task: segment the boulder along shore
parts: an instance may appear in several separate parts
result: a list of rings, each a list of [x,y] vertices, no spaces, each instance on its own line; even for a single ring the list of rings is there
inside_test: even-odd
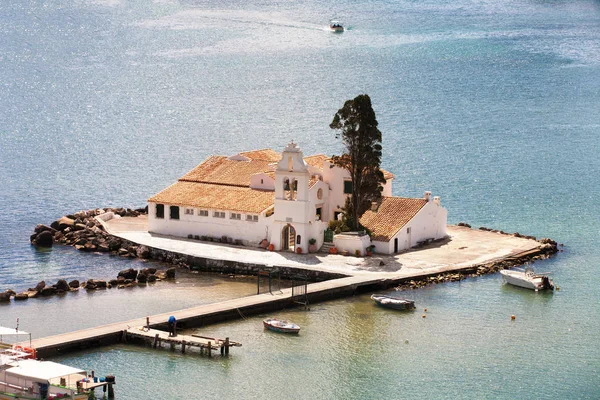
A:
[[[43,247],[51,247],[55,244],[70,245],[83,252],[96,252],[107,253],[127,258],[153,259],[166,262],[174,266],[163,270],[157,270],[157,268],[146,268],[139,270],[131,268],[119,272],[116,278],[110,279],[100,279],[72,280],[68,282],[64,279],[60,279],[54,284],[48,285],[45,281],[41,281],[35,286],[20,292],[9,289],[0,293],[0,302],[9,302],[13,297],[15,301],[38,297],[46,297],[67,292],[77,291],[81,288],[88,290],[96,290],[131,287],[167,279],[174,279],[177,266],[189,268],[181,258],[170,253],[148,248],[108,234],[96,217],[109,212],[122,216],[136,216],[147,213],[147,209],[109,208],[104,208],[77,212],[73,214],[66,215],[48,225],[40,224],[36,226],[30,240],[32,245]]]

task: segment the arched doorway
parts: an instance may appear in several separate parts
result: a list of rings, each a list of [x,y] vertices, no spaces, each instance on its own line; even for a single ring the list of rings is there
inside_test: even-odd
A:
[[[282,250],[288,250],[294,252],[295,250],[296,231],[295,231],[294,227],[288,224],[282,229]]]

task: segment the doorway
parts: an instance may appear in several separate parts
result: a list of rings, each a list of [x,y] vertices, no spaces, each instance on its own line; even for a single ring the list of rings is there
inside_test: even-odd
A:
[[[283,230],[282,231],[282,250],[286,251],[285,250],[294,252],[295,250],[296,231],[295,231],[294,227],[288,224],[288,225],[284,226]]]

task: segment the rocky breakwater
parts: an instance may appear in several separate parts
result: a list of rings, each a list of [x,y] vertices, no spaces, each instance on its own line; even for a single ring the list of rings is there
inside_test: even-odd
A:
[[[0,302],[9,302],[13,297],[15,301],[26,300],[30,298],[44,297],[77,291],[81,288],[88,290],[100,290],[104,289],[133,287],[141,284],[145,284],[167,279],[175,279],[176,270],[174,267],[164,270],[158,270],[155,268],[146,268],[138,271],[132,268],[120,271],[116,279],[107,280],[93,279],[89,279],[81,282],[78,280],[72,280],[68,282],[64,279],[59,279],[56,284],[51,285],[47,285],[45,281],[41,281],[34,287],[18,293],[11,289],[5,291],[0,293]]]
[[[472,266],[459,271],[450,272],[424,277],[420,279],[413,279],[405,281],[396,287],[396,290],[401,290],[416,289],[433,284],[448,282],[458,281],[469,278],[497,272],[504,269],[509,269],[513,267],[533,262],[537,260],[545,259],[560,251],[557,242],[548,238],[537,239],[533,236],[523,235],[517,232],[513,233],[509,233],[485,227],[479,227],[480,230],[534,240],[540,243],[537,251],[532,253],[514,257],[509,257],[502,260]],[[456,225],[470,228],[472,227],[468,224],[462,222]]]
[[[49,247],[55,244],[70,245],[83,252],[97,252],[108,253],[124,257],[163,261],[178,267],[190,268],[186,257],[158,249],[149,248],[109,234],[98,220],[103,218],[104,214],[109,215],[109,213],[122,217],[136,217],[143,214],[147,214],[147,208],[132,209],[126,208],[102,208],[84,211],[64,216],[49,225],[40,224],[36,226],[30,240],[33,245]],[[52,240],[47,239],[51,236]]]

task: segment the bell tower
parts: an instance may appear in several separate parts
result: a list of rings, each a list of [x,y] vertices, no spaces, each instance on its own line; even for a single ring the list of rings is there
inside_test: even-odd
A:
[[[313,207],[310,207],[309,192],[310,174],[302,152],[298,145],[292,141],[287,146],[282,153],[282,157],[275,170],[274,230],[272,237],[272,241],[278,250],[288,250],[293,251],[301,248],[303,253],[308,250],[308,236],[312,222],[315,218]],[[279,243],[273,239],[279,235]],[[280,231],[280,235],[275,232]]]

